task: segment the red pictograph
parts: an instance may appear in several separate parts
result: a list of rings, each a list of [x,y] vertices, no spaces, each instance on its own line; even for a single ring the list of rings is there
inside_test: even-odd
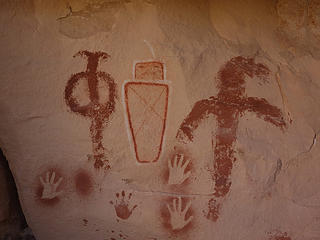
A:
[[[37,179],[36,198],[38,203],[45,206],[52,206],[52,207],[56,205],[60,202],[61,198],[61,195],[63,195],[64,190],[66,186],[66,182],[62,174],[60,169],[56,168],[50,168],[39,176],[38,175]]]
[[[268,234],[269,236],[268,240],[290,240],[292,239],[288,234],[287,232],[282,232],[278,230],[277,230],[273,232],[269,232]]]
[[[80,72],[71,76],[65,88],[65,100],[71,111],[91,119],[90,133],[92,142],[93,149],[94,167],[98,169],[102,168],[107,169],[111,168],[108,160],[105,155],[105,149],[102,143],[103,137],[103,129],[108,123],[110,116],[115,110],[116,88],[116,84],[110,74],[103,72],[97,70],[100,59],[107,59],[110,57],[107,53],[101,52],[80,51],[73,57],[78,56],[87,57],[88,62],[86,71]],[[89,97],[90,101],[87,105],[81,106],[74,95],[74,91],[81,80],[87,80]],[[101,99],[100,98],[98,89],[99,81],[105,82],[108,87],[109,95],[108,99],[104,102],[100,103]]]
[[[167,230],[174,235],[188,234],[188,233],[193,227],[193,223],[192,221],[194,217],[194,212],[191,205],[192,200],[186,198],[178,197],[167,197],[161,202],[160,207],[160,211],[163,222],[163,227]]]
[[[120,196],[120,193],[116,193],[116,200],[114,201],[110,201],[110,204],[114,205],[115,210],[117,217],[121,219],[126,220],[130,217],[135,209],[136,209],[137,205],[135,205],[131,207],[129,205],[133,194],[132,193],[126,194],[127,193],[123,190]]]
[[[283,130],[286,126],[281,110],[275,106],[270,105],[265,98],[248,97],[245,93],[245,80],[246,76],[252,78],[255,76],[261,79],[266,78],[269,74],[269,69],[261,63],[255,63],[253,58],[237,57],[233,58],[223,65],[218,74],[218,81],[217,86],[219,90],[217,97],[213,96],[207,99],[196,102],[191,111],[181,124],[177,134],[177,139],[183,142],[193,141],[193,133],[204,119],[211,115],[217,116],[218,127],[215,134],[214,157],[212,172],[212,178],[215,184],[213,195],[208,204],[207,218],[213,221],[217,221],[222,203],[225,197],[230,190],[231,184],[230,176],[233,164],[236,160],[234,146],[237,138],[236,134],[240,117],[246,112],[252,112],[265,121]]]
[[[134,71],[134,76],[135,80],[164,80],[164,68],[163,63],[154,61],[150,61],[152,62],[140,62],[136,63]]]
[[[76,192],[82,197],[86,197],[90,195],[93,192],[94,188],[93,178],[92,177],[87,170],[83,169],[79,169],[75,175],[74,177],[74,181]]]
[[[159,159],[163,146],[164,136],[165,132],[168,107],[169,91],[169,86],[164,80],[164,70],[163,63],[152,61],[154,62],[141,62],[136,64],[134,73],[135,77],[135,81],[126,82],[124,85],[124,100],[131,140],[132,140],[137,162],[146,163],[155,162]]]

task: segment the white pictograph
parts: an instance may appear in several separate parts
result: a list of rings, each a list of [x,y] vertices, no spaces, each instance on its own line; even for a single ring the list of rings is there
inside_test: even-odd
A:
[[[53,199],[59,196],[62,192],[63,191],[57,191],[57,189],[63,179],[61,176],[55,183],[55,172],[52,172],[51,177],[50,176],[50,172],[47,172],[46,174],[45,181],[40,175],[40,181],[43,187],[43,189],[41,199]]]
[[[190,159],[189,159],[184,162],[184,155],[177,155],[179,154],[175,155],[173,162],[170,159],[168,162],[169,171],[169,175],[168,184],[172,185],[175,184],[182,184],[185,180],[189,178],[191,174],[191,171],[187,171],[186,173],[186,169],[190,162]]]
[[[190,208],[191,206],[191,201],[189,201],[186,205],[184,209],[182,209],[182,201],[181,197],[179,197],[177,202],[177,199],[173,199],[173,207],[171,207],[168,203],[167,205],[170,215],[170,223],[173,230],[179,230],[183,228],[191,222],[193,218],[193,216],[189,216],[189,218],[188,219],[184,219],[186,218],[186,214]]]

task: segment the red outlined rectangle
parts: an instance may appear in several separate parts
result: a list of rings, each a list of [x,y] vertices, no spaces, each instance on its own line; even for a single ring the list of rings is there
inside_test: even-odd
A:
[[[162,150],[167,117],[169,92],[169,87],[167,83],[144,82],[136,82],[128,82],[124,84],[124,99],[128,123],[134,148],[135,152],[136,160],[141,163],[149,163],[158,161]]]

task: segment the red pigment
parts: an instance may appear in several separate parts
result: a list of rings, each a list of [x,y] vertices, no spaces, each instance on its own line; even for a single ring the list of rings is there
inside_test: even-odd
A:
[[[75,177],[75,184],[76,190],[79,195],[86,196],[90,195],[91,192],[92,194],[93,188],[93,182],[91,177],[86,171],[82,170],[78,172]]]
[[[269,69],[261,63],[255,63],[253,58],[246,58],[239,56],[233,58],[223,65],[218,74],[218,80],[217,87],[219,90],[217,97],[213,96],[207,99],[196,102],[191,111],[181,124],[177,134],[177,139],[183,142],[193,141],[193,133],[202,121],[210,115],[216,116],[218,127],[216,133],[216,143],[214,147],[214,161],[212,173],[212,178],[215,183],[213,197],[210,201],[214,207],[210,208],[207,217],[215,222],[218,219],[221,203],[229,191],[231,186],[231,182],[230,177],[233,164],[236,160],[234,148],[239,119],[246,112],[254,112],[256,116],[273,125],[283,130],[286,126],[281,110],[275,106],[270,105],[265,98],[248,97],[245,93],[245,76],[253,77],[256,76],[264,81],[269,74]]]
[[[218,213],[219,215],[219,210],[221,206],[221,204],[217,203],[216,199],[210,199],[208,203],[208,211],[206,213],[206,218],[214,222],[218,220],[219,216]]]
[[[106,169],[110,168],[109,162],[105,156],[105,149],[102,143],[102,131],[108,123],[109,118],[115,109],[116,89],[116,85],[113,78],[108,73],[97,71],[99,59],[105,59],[109,58],[109,54],[102,52],[97,52],[81,51],[73,57],[80,55],[87,57],[88,61],[86,71],[74,74],[70,77],[65,89],[65,101],[72,111],[86,117],[91,118],[90,134],[93,147],[94,167],[98,169],[102,168]],[[85,79],[88,81],[90,103],[81,107],[76,99],[73,95],[74,90],[79,81]],[[109,91],[109,100],[105,103],[99,103],[100,98],[98,91],[98,81],[101,80],[107,83]]]
[[[163,200],[161,204],[160,211],[161,214],[163,227],[168,231],[174,236],[180,235],[183,234],[187,234],[193,227],[193,223],[194,219],[189,223],[181,229],[179,229],[173,230],[171,224],[171,218],[170,213],[168,209],[167,204],[172,205],[174,199],[178,199],[174,197],[168,197]],[[189,219],[190,216],[193,216],[193,211],[192,207],[190,207],[185,216],[185,219]],[[185,209],[188,199],[184,198],[182,198],[182,209]]]
[[[164,80],[164,74],[163,63],[155,61],[151,61],[153,62],[142,62],[136,63],[135,68],[135,79],[138,80]]]
[[[42,199],[43,187],[40,181],[40,177],[41,175],[43,179],[45,179],[46,173],[49,172],[51,178],[52,173],[55,172],[55,179],[54,183],[56,183],[61,176],[62,178],[62,175],[59,170],[58,170],[55,168],[50,168],[42,174],[38,176],[37,177],[37,186],[35,192],[36,197],[36,201],[41,205],[52,207],[56,205],[60,202],[60,200],[59,196],[56,197],[52,199]],[[60,192],[65,182],[65,180],[62,180],[56,191]]]
[[[118,217],[124,220],[128,219],[132,214],[137,205],[134,205],[130,210],[129,205],[130,201],[132,197],[132,193],[126,196],[125,190],[120,193],[122,194],[116,193],[116,202],[110,201],[110,204],[114,205],[115,210]]]
[[[180,147],[175,146],[173,151],[169,154],[168,159],[171,163],[172,166],[174,159],[176,155],[182,155],[184,156],[184,160],[183,163],[189,160],[191,161],[189,163],[185,170],[185,174],[186,173],[193,170],[193,165],[192,164],[193,160],[189,151]],[[190,182],[191,175],[189,178],[185,180],[182,184],[176,185],[170,185],[170,189],[174,192],[183,194],[187,194],[187,190],[186,188]],[[162,179],[166,185],[168,183],[169,175],[169,168],[167,167],[163,173],[162,175]]]
[[[276,233],[270,234],[271,236],[270,235],[269,240],[291,240],[291,237],[289,237],[287,232],[284,232],[276,231]]]
[[[125,92],[124,90],[125,98],[126,110],[128,118],[129,127],[132,134],[134,147],[137,161],[141,163],[147,163],[151,162],[140,158],[138,149],[142,149],[144,146],[138,145],[137,139],[139,134],[141,134],[141,130],[146,124],[148,117],[144,116],[144,118],[140,126],[136,129],[133,128],[133,120],[130,111],[128,97],[128,90],[133,91],[138,99],[145,104],[145,111],[149,109],[152,113],[156,114],[161,121],[160,125],[153,126],[162,129],[159,139],[158,145],[151,147],[156,147],[158,150],[156,155],[152,162],[156,162],[159,158],[161,153],[166,125],[168,106],[169,88],[167,84],[154,83],[136,82],[129,82],[124,85]],[[144,86],[155,87],[160,87],[163,89],[156,101],[150,103],[145,97],[139,94],[135,89],[137,87],[146,87]],[[156,107],[158,102],[163,94],[165,95],[165,99],[164,110],[158,114]],[[148,90],[148,88],[145,89]]]
[[[53,206],[57,205],[60,201],[61,200],[57,197],[56,197],[52,199],[43,199],[41,198],[43,190],[43,188],[40,184],[37,188],[36,192],[36,196],[39,203],[47,206]]]

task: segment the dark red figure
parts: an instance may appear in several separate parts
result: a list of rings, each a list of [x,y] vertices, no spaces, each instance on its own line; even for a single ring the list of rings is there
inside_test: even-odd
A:
[[[93,156],[95,161],[94,166],[98,169],[102,168],[106,169],[110,168],[109,162],[106,158],[104,153],[105,149],[102,144],[102,134],[103,128],[107,125],[110,115],[115,111],[116,85],[113,78],[108,73],[97,71],[98,64],[100,59],[108,59],[110,56],[106,53],[100,52],[79,51],[74,57],[78,56],[87,57],[88,62],[86,71],[72,75],[67,84],[65,91],[65,97],[66,103],[73,112],[80,114],[91,119],[90,131],[93,148]],[[80,106],[77,100],[73,95],[74,90],[79,81],[85,79],[86,79],[88,83],[90,102],[86,105]],[[98,88],[98,81],[104,81],[107,85],[109,89],[109,95],[107,103],[100,103]]]
[[[217,220],[219,215],[221,203],[229,191],[231,186],[231,182],[230,177],[233,164],[236,160],[233,147],[236,140],[236,134],[240,117],[247,111],[255,113],[258,117],[282,129],[287,127],[280,109],[271,105],[263,98],[248,97],[245,93],[245,80],[246,76],[251,78],[255,76],[263,80],[269,75],[269,69],[262,64],[255,63],[253,58],[246,58],[239,56],[230,60],[224,65],[218,73],[218,82],[217,86],[219,90],[217,97],[213,97],[196,102],[192,110],[184,120],[179,129],[177,135],[177,140],[188,141],[193,141],[193,131],[198,127],[202,120],[212,114],[216,116],[218,124],[216,135],[216,143],[214,149],[214,161],[212,173],[212,177],[215,184],[213,195],[215,197],[209,201],[209,209],[207,214],[207,218],[213,221]]]

